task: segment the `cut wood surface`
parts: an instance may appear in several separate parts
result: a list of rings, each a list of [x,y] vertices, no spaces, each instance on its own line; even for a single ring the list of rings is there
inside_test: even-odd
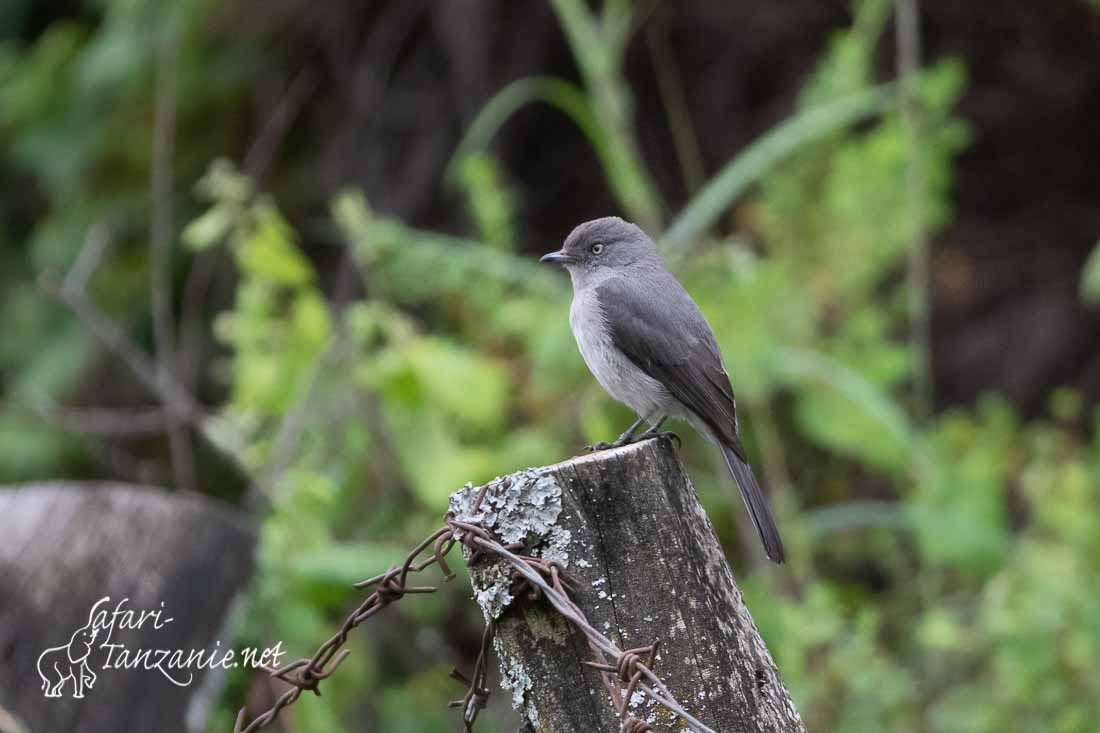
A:
[[[81,700],[73,697],[72,681],[67,681],[59,697],[46,698],[37,661],[45,649],[69,644],[74,632],[88,623],[90,611],[99,599],[111,597],[101,608],[111,612],[119,601],[129,599],[124,608],[163,612],[159,630],[150,618],[137,629],[116,628],[110,640],[133,651],[147,649],[190,650],[232,646],[224,628],[231,605],[252,573],[255,536],[252,527],[233,509],[211,499],[134,485],[61,482],[0,489],[0,705],[30,733],[134,733],[193,730],[207,707],[203,694],[206,673],[197,669],[188,686],[176,686],[155,669],[101,669],[108,651],[95,642],[87,661],[97,679]],[[67,654],[56,658],[65,669]]]
[[[655,670],[684,708],[715,731],[804,731],[804,726],[741,596],[708,517],[668,440],[647,441],[508,476],[492,484],[480,512],[471,514],[478,487],[469,487],[452,496],[452,511],[477,519],[506,542],[528,539],[529,553],[560,560],[574,584],[573,599],[594,626],[624,650],[660,641]],[[500,562],[484,558],[471,567],[475,595],[487,618],[498,619],[494,644],[504,683],[531,730],[558,733],[620,731],[599,674],[582,663],[594,657],[585,639],[543,600],[533,600],[518,592]],[[635,716],[657,731],[684,731],[684,723],[640,693],[630,703]]]

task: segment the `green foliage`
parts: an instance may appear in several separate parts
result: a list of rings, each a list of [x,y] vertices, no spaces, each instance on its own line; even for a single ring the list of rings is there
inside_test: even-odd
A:
[[[893,100],[893,88],[885,87],[867,90],[808,108],[760,138],[727,164],[721,171],[685,208],[662,237],[662,243],[674,253],[705,234],[740,196],[761,177],[798,150],[809,147],[857,122],[880,112]]]
[[[333,315],[327,308],[311,265],[299,249],[295,235],[269,197],[255,197],[251,184],[224,162],[217,162],[197,188],[210,207],[185,228],[184,238],[192,247],[207,248],[222,242],[232,252],[240,280],[234,309],[218,317],[214,330],[231,354],[224,373],[230,397],[208,429],[211,438],[240,458],[273,504],[263,529],[260,578],[253,601],[260,612],[241,633],[249,639],[263,634],[285,640],[299,654],[327,635],[322,629],[350,599],[349,582],[384,570],[438,517],[457,481],[485,482],[501,472],[538,464],[565,449],[551,433],[520,425],[515,418],[541,398],[526,393],[527,375],[512,362],[531,345],[548,342],[528,325],[564,311],[564,288],[546,272],[511,255],[509,198],[475,190],[469,195],[500,209],[480,220],[501,239],[489,245],[414,230],[399,222],[374,216],[361,196],[344,193],[333,202],[334,217],[363,272],[368,296]],[[379,710],[388,731],[445,719],[445,710],[425,706],[427,718],[414,718],[396,701],[421,700],[429,688],[455,690],[436,669],[419,681],[389,676],[376,654],[345,663],[357,670],[336,681],[335,706],[371,678],[382,688]],[[373,501],[370,515],[350,522],[342,506],[364,500],[358,493],[365,479],[388,498]],[[338,719],[300,705],[293,714],[305,729],[341,730]],[[428,602],[425,623],[437,623],[445,602]],[[496,187],[496,178],[482,171],[466,184]],[[417,308],[433,326],[430,332],[402,308]],[[572,348],[567,330],[551,348],[563,353]],[[372,484],[379,470],[384,483]]]
[[[459,147],[456,158],[461,166],[468,153],[481,153],[499,128],[521,107],[536,101],[548,103],[567,115],[588,138],[600,160],[610,187],[625,210],[635,219],[651,230],[659,226],[662,206],[658,192],[641,159],[630,118],[631,106],[630,91],[621,76],[621,66],[633,18],[629,3],[607,2],[599,17],[578,0],[554,0],[553,5],[574,55],[584,88],[565,80],[553,77],[531,77],[518,80],[501,89],[475,119]]]
[[[887,730],[984,731],[1085,730],[1098,714],[1095,691],[1100,680],[1095,663],[1082,660],[1095,649],[1095,600],[1082,589],[1099,569],[1096,551],[1096,451],[1050,423],[1023,425],[1003,401],[989,397],[973,411],[954,410],[921,431],[910,423],[892,395],[907,381],[909,360],[889,336],[905,324],[900,291],[883,291],[892,273],[901,268],[914,231],[905,196],[906,130],[889,114],[878,125],[858,136],[841,136],[781,166],[766,178],[755,217],[772,255],[792,268],[782,298],[804,301],[803,312],[820,314],[818,336],[782,353],[796,399],[794,412],[804,436],[887,476],[901,501],[839,505],[807,515],[822,537],[840,538],[858,531],[869,537],[889,575],[889,591],[876,600],[851,587],[819,579],[802,588],[797,601],[776,600],[772,586],[750,587],[750,602],[774,652],[811,729],[842,731]],[[924,167],[927,177],[924,229],[934,232],[948,220],[951,160],[967,141],[966,129],[949,115],[963,79],[957,62],[944,62],[926,71],[921,80]],[[863,2],[852,33],[839,35],[803,98],[806,105],[866,87],[884,2]],[[1062,420],[1077,420],[1074,396],[1062,391],[1053,405]],[[841,562],[855,555],[843,542],[833,552]],[[915,556],[904,547],[910,534],[915,542]]]
[[[910,217],[906,175],[910,134],[894,113],[886,114],[875,126],[859,135],[836,135],[771,171],[764,179],[761,196],[751,212],[775,259],[787,263],[789,278],[776,292],[805,302],[800,311],[817,315],[818,329],[813,343],[800,344],[817,352],[808,359],[795,357],[787,370],[815,381],[823,378],[829,389],[800,391],[796,413],[807,435],[826,446],[896,473],[912,461],[911,447],[918,441],[885,394],[910,378],[908,348],[890,337],[907,323],[902,286],[887,291],[882,284],[902,268],[917,226],[933,233],[948,222],[952,159],[965,145],[968,135],[965,125],[950,115],[962,86],[963,74],[958,62],[944,61],[924,71],[919,81],[923,115],[920,145],[926,180],[922,222]],[[852,31],[835,35],[829,51],[802,95],[802,105],[811,110],[837,95],[865,94],[873,85],[871,60],[888,3],[871,0],[860,3]]]
[[[481,241],[490,246],[500,249],[511,246],[514,241],[514,230],[511,218],[514,208],[514,194],[503,185],[499,168],[492,158],[483,154],[471,154],[460,158],[458,176],[463,189],[467,196],[470,214]]]
[[[970,135],[952,109],[966,82],[961,63],[944,59],[919,74],[920,139],[898,118],[894,89],[872,77],[891,2],[857,1],[852,26],[833,35],[791,118],[729,161],[662,233],[663,206],[635,144],[630,94],[620,70],[634,20],[629,2],[610,0],[597,9],[575,0],[552,3],[575,58],[579,82],[536,76],[508,84],[481,110],[455,152],[449,174],[468,211],[469,235],[439,234],[376,212],[357,190],[333,196],[328,216],[360,278],[364,298],[336,307],[325,296],[315,253],[275,200],[219,155],[233,148],[232,116],[259,58],[246,42],[227,48],[200,32],[216,4],[104,1],[100,21],[55,23],[30,45],[0,42],[0,134],[6,182],[30,177],[50,206],[20,230],[16,206],[0,202],[0,306],[6,318],[1,343],[0,478],[44,477],[90,449],[36,417],[34,409],[60,401],[98,357],[80,326],[36,292],[36,277],[65,272],[92,224],[106,222],[116,243],[90,287],[98,302],[140,334],[147,330],[147,216],[155,40],[175,33],[180,43],[179,109],[183,120],[219,119],[178,143],[177,179],[198,184],[193,197],[180,195],[181,258],[224,248],[235,278],[232,304],[210,324],[221,351],[210,367],[225,396],[202,431],[246,470],[253,504],[264,507],[257,576],[237,631],[240,646],[282,641],[292,658],[312,652],[358,598],[348,584],[388,568],[439,519],[448,494],[461,484],[566,457],[583,443],[615,435],[630,419],[587,375],[567,326],[569,287],[560,273],[539,266],[517,241],[516,211],[524,195],[487,150],[496,131],[524,104],[545,102],[585,133],[624,212],[649,226],[714,327],[740,398],[747,444],[770,485],[792,561],[783,571],[760,570],[737,553],[734,495],[703,443],[685,432],[684,455],[739,573],[750,606],[811,731],[1083,731],[1100,717],[1100,600],[1100,444],[1084,441],[1082,398],[1064,389],[1052,392],[1050,418],[1025,421],[995,394],[920,424],[909,416],[912,345],[898,337],[908,329],[904,268],[917,229],[934,234],[949,222],[953,162]],[[305,699],[288,712],[288,729],[312,731],[447,729],[456,718],[441,705],[459,692],[445,673],[482,624],[461,577],[434,596],[411,598],[352,641],[353,653],[320,700]],[[210,730],[228,730],[249,680],[237,672]],[[923,165],[922,220],[911,215],[906,180],[915,142]],[[1081,281],[1085,299],[1100,298],[1100,255],[1094,253]],[[742,238],[707,237],[733,206]],[[509,729],[507,717],[485,715],[485,731]]]
[[[1001,401],[987,400],[976,417],[959,412],[947,416],[935,433],[936,465],[943,471],[937,482],[913,493],[903,502],[918,538],[920,573],[913,584],[902,574],[886,598],[876,604],[854,600],[843,586],[819,582],[804,588],[796,602],[776,598],[774,588],[753,584],[746,589],[748,601],[766,637],[811,729],[853,731],[872,729],[954,731],[1086,730],[1100,712],[1096,694],[1100,680],[1094,661],[1100,634],[1093,622],[1100,610],[1090,588],[1096,580],[1100,532],[1097,453],[1065,431],[1045,422],[1023,429]],[[1007,522],[1010,500],[1031,520],[1012,537]],[[1021,481],[1020,494],[1013,492],[1013,481]]]
[[[599,15],[587,7],[583,0],[551,0],[565,35],[573,51],[575,61],[583,81],[599,142],[598,146],[609,184],[624,208],[642,226],[655,231],[660,225],[662,204],[657,190],[641,159],[631,120],[632,104],[631,93],[620,72],[631,28],[633,14],[631,4],[617,0],[606,1]]]
[[[89,445],[43,422],[42,414],[65,400],[100,357],[92,338],[65,310],[44,296],[38,288],[40,278],[60,279],[95,226],[106,229],[112,264],[98,268],[88,288],[103,309],[129,326],[143,327],[148,316],[147,271],[149,191],[154,85],[158,43],[170,34],[180,38],[179,107],[180,128],[213,109],[234,110],[243,93],[249,51],[222,46],[216,37],[200,32],[216,4],[203,0],[163,3],[147,0],[87,3],[85,10],[69,9],[66,20],[52,23],[31,41],[14,40],[19,24],[33,16],[29,4],[15,0],[0,10],[0,21],[10,12],[13,26],[0,25],[0,181],[6,193],[0,203],[0,309],[5,315],[4,339],[0,339],[0,369],[4,377],[0,405],[0,431],[20,449],[0,451],[0,481],[55,475],[59,466],[87,467]],[[209,161],[226,148],[234,130],[224,125],[206,125],[203,134],[179,141],[175,166],[181,180],[194,181]]]
[[[931,563],[985,576],[1001,565],[1009,542],[1006,499],[1004,489],[1017,466],[1019,428],[1010,409],[999,402],[985,401],[977,415],[948,414],[941,419],[933,437],[932,460],[937,470],[910,495],[909,504],[924,557]]]

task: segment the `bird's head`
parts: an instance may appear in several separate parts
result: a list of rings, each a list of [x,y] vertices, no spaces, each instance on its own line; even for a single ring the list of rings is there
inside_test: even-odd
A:
[[[544,255],[539,262],[558,263],[567,268],[573,276],[605,268],[615,270],[625,268],[640,262],[660,261],[655,244],[639,227],[618,217],[604,217],[580,224],[569,234],[560,250]]]

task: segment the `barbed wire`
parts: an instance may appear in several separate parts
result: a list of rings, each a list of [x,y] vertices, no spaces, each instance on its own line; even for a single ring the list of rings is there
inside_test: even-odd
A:
[[[268,709],[245,726],[246,708],[239,710],[233,733],[253,733],[274,721],[282,710],[296,702],[305,690],[320,696],[319,683],[333,674],[351,651],[344,648],[351,631],[386,607],[410,594],[434,593],[439,586],[408,586],[408,577],[435,565],[442,571],[444,583],[455,577],[445,559],[457,543],[468,549],[467,564],[474,565],[486,555],[493,555],[512,566],[514,573],[584,635],[597,660],[584,663],[598,671],[621,723],[620,733],[648,733],[652,726],[630,713],[630,700],[639,687],[653,700],[681,718],[696,733],[717,733],[684,710],[653,670],[659,642],[625,651],[592,626],[570,596],[568,576],[556,560],[516,554],[524,548],[523,543],[501,544],[480,524],[460,519],[452,512],[446,513],[443,526],[422,540],[406,557],[401,565],[354,585],[358,588],[376,587],[344,621],[338,631],[309,656],[277,668],[263,667],[270,675],[291,686]],[[449,707],[461,707],[464,733],[471,733],[479,712],[486,707],[490,692],[486,686],[488,656],[496,625],[491,621],[486,625],[474,670],[469,677],[454,669],[450,675],[468,686],[465,696],[449,703]],[[470,512],[476,516],[491,484],[481,487]]]
[[[463,712],[464,733],[471,733],[478,714],[487,706],[490,691],[485,685],[487,673],[487,662],[490,646],[495,630],[495,623],[490,621],[486,626],[472,676],[468,678],[456,669],[452,669],[451,677],[467,684],[467,692],[463,698],[449,702],[448,707],[461,707]]]
[[[408,586],[407,580],[410,573],[419,573],[432,565],[439,565],[445,582],[455,577],[444,559],[456,541],[450,528],[444,525],[419,543],[406,557],[404,562],[382,574],[356,584],[358,588],[378,586],[361,604],[346,617],[338,632],[323,643],[311,657],[291,662],[278,669],[264,668],[271,676],[292,686],[278,698],[269,709],[244,727],[246,708],[239,710],[233,733],[253,733],[275,720],[281,710],[297,701],[303,691],[309,691],[320,696],[319,683],[331,675],[351,651],[343,648],[351,631],[390,604],[409,594],[435,593],[437,586]],[[428,557],[420,559],[430,546],[432,552]]]
[[[514,554],[510,549],[487,537],[487,531],[477,527],[478,532],[472,539],[458,538],[463,544],[471,543],[480,549],[492,552],[506,560],[526,579],[539,588],[551,605],[585,635],[589,643],[611,658],[610,663],[589,663],[601,671],[606,667],[617,672],[621,669],[620,678],[640,688],[657,702],[680,717],[697,733],[717,733],[685,710],[651,668],[642,661],[642,656],[648,654],[655,657],[655,645],[624,651],[591,625],[581,610],[570,599],[561,582],[561,569],[555,562],[536,558],[523,558]],[[553,586],[535,570],[548,566]],[[640,733],[646,728],[634,728],[632,733]],[[469,530],[472,525],[461,523],[463,529]],[[621,711],[625,726],[629,722]],[[529,560],[540,560],[538,566]],[[626,702],[621,709],[626,711]]]

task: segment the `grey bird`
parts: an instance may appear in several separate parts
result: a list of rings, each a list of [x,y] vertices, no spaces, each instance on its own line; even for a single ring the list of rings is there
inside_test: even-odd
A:
[[[653,241],[638,227],[617,217],[606,217],[579,224],[566,239],[563,247],[542,257],[539,262],[563,264],[571,277],[574,292],[569,322],[584,361],[600,385],[615,399],[637,413],[639,419],[613,443],[597,447],[615,447],[656,435],[667,417],[685,418],[709,440],[719,446],[769,558],[778,563],[784,562],[784,549],[765,496],[750,467],[740,439],[734,394],[713,332],[695,302],[665,266]],[[638,436],[637,432],[644,422],[652,426]]]

